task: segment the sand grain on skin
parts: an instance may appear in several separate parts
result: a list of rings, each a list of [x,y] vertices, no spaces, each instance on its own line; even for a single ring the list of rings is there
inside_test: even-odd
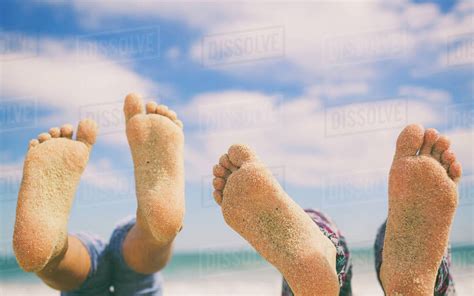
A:
[[[262,165],[253,152],[246,145],[234,145],[229,148],[228,154],[221,156],[219,165],[215,166],[213,170],[216,177],[214,181],[215,188],[214,197],[221,206],[225,221],[254,247],[264,258],[280,270],[296,295],[338,295],[339,285],[335,269],[336,249],[330,240],[325,237],[309,216],[286,194],[268,169]]]
[[[183,156],[184,138],[181,121],[177,119],[176,113],[165,106],[150,102],[146,105],[146,113],[143,113],[142,101],[139,95],[129,94],[125,100],[124,109],[126,120],[126,131],[134,162],[136,190],[138,202],[137,217],[137,222],[146,227],[157,241],[164,243],[171,241],[181,229],[184,216],[184,163]]]
[[[36,272],[41,270],[54,258],[65,250],[67,239],[67,224],[72,203],[81,175],[88,161],[91,148],[95,141],[97,130],[96,124],[91,120],[84,120],[79,123],[77,136],[77,140],[72,140],[72,126],[66,124],[61,128],[52,128],[49,133],[43,133],[39,135],[37,140],[32,140],[24,164],[23,175],[18,198],[13,240],[14,252],[20,267],[26,271]]]
[[[388,296],[395,295],[433,295],[437,271],[447,247],[450,230],[458,200],[456,183],[459,179],[461,174],[461,168],[454,155],[449,149],[449,140],[441,136],[433,129],[424,130],[420,125],[409,125],[403,130],[398,139],[396,152],[389,177],[389,211],[383,251],[383,261],[381,269],[381,278],[385,292]]]

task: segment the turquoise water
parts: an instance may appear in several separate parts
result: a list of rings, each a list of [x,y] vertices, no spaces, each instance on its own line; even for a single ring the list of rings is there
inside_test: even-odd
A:
[[[210,275],[222,273],[224,271],[242,271],[247,270],[252,271],[270,269],[270,265],[259,255],[254,251],[250,249],[226,250],[212,250],[206,249],[201,251],[184,253],[176,253],[169,264],[163,272],[164,276],[168,278],[206,277]],[[14,282],[25,283],[38,281],[34,275],[26,273],[20,270],[14,257],[8,256],[3,259],[0,268],[0,283],[5,282]],[[474,245],[458,245],[452,247],[452,263],[453,269],[470,269],[474,270]],[[355,273],[374,270],[374,256],[372,248],[357,248],[351,250],[353,264]]]

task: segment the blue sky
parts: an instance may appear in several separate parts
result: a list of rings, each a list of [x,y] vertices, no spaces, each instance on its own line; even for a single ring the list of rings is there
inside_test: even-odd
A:
[[[176,243],[177,250],[242,246],[246,243],[227,227],[210,195],[211,167],[230,144],[240,142],[250,144],[275,174],[293,198],[302,206],[323,208],[339,224],[353,245],[371,245],[377,228],[386,216],[386,182],[397,134],[406,123],[418,122],[448,133],[466,174],[460,189],[461,201],[452,234],[454,242],[473,242],[473,99],[474,85],[472,48],[474,5],[469,1],[395,1],[315,2],[287,4],[223,2],[203,3],[103,2],[82,1],[60,2],[31,2],[1,1],[1,118],[0,134],[2,205],[0,240],[8,244],[12,231],[17,188],[28,141],[49,128],[68,122],[76,124],[80,117],[90,116],[99,122],[100,134],[80,186],[70,220],[70,231],[88,230],[108,237],[116,221],[135,212],[132,164],[121,116],[121,102],[128,92],[139,92],[147,99],[157,100],[175,109],[185,124],[186,144],[186,194],[187,210],[185,226]]]

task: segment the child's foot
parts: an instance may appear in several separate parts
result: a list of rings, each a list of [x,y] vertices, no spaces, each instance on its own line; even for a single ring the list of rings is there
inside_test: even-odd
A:
[[[389,178],[389,211],[383,251],[383,263],[381,267],[381,278],[386,295],[433,295],[436,276],[441,261],[447,247],[452,220],[458,203],[457,190],[457,182],[461,176],[461,164],[457,162],[454,154],[449,148],[450,142],[446,137],[438,135],[437,131],[433,129],[424,130],[422,126],[416,125],[409,125],[401,133],[397,141],[397,147]]]
[[[126,132],[131,150],[135,169],[136,192],[138,201],[137,218],[137,224],[144,227],[159,243],[168,243],[172,241],[182,226],[184,211],[184,169],[183,152],[184,138],[181,121],[177,119],[176,113],[165,106],[150,102],[146,105],[146,115],[143,111],[142,99],[137,94],[130,94],[125,98],[124,109],[126,120]]]
[[[247,147],[243,145],[234,145],[229,148],[228,154],[224,154],[220,159],[219,164],[214,167],[214,196],[217,202],[221,207],[226,222],[252,245],[263,257],[280,270],[296,295],[337,295],[339,290],[338,280],[335,267],[336,249],[332,242],[324,235],[313,221],[284,191],[272,175],[257,159],[254,153]]]
[[[26,271],[36,272],[41,270],[54,258],[62,253],[67,246],[67,224],[70,210],[75,192],[81,175],[88,161],[92,146],[95,142],[97,130],[95,122],[91,120],[84,120],[79,123],[76,140],[72,140],[73,128],[69,125],[65,125],[61,128],[51,128],[48,133],[39,134],[38,139],[31,140],[28,152],[25,159],[21,186],[19,191],[13,240],[14,251],[19,265]]]

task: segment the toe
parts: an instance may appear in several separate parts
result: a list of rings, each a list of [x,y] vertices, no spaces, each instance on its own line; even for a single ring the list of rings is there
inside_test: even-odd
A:
[[[158,105],[156,108],[156,113],[160,115],[166,116],[166,115],[168,111],[168,107],[164,105]]]
[[[146,113],[149,114],[154,114],[156,111],[157,104],[155,102],[151,101],[146,104]]]
[[[458,182],[460,179],[462,175],[462,169],[461,165],[457,160],[450,165],[448,173],[449,173],[449,176],[454,180],[452,181]]]
[[[51,135],[48,133],[40,133],[42,134],[38,135],[38,139],[39,143],[42,143],[50,139],[51,139]]]
[[[38,145],[39,143],[40,142],[36,139],[32,139],[29,143],[29,148],[32,148]]]
[[[181,128],[183,128],[183,124],[181,120],[174,120],[175,123]]]
[[[54,127],[49,130],[49,134],[50,134],[52,138],[58,138],[60,135],[60,129],[58,127]]]
[[[62,126],[60,130],[60,136],[62,137],[71,139],[73,134],[73,128],[71,124],[66,124]]]
[[[256,158],[255,154],[248,146],[240,144],[235,144],[230,147],[228,151],[228,155],[229,159],[233,165],[237,167],[241,167],[244,162],[255,160]]]
[[[444,168],[448,170],[449,166],[456,160],[456,157],[453,151],[449,149],[443,152],[441,156],[441,162]]]
[[[223,197],[222,191],[216,190],[213,192],[213,196],[215,200],[218,205],[221,205]]]
[[[175,111],[171,110],[169,110],[167,114],[165,115],[169,118],[174,121],[177,120],[177,115]]]
[[[92,145],[94,144],[96,140],[97,130],[97,126],[96,122],[90,119],[85,119],[81,121],[80,120],[78,127],[76,139],[88,145]]]
[[[230,174],[231,172],[224,167],[218,164],[213,167],[213,172],[214,176],[223,178],[227,178]]]
[[[423,155],[431,155],[432,150],[434,143],[438,140],[439,136],[438,130],[431,128],[425,131],[423,144],[420,150],[420,154]]]
[[[126,96],[124,104],[124,112],[126,120],[127,121],[135,115],[138,114],[142,113],[143,107],[142,100],[140,95],[133,93],[131,93]]]
[[[221,156],[219,160],[219,164],[224,167],[228,170],[232,172],[238,169],[237,167],[236,167],[231,163],[227,154],[225,154]]]
[[[220,177],[217,177],[213,179],[213,185],[216,190],[221,190],[221,192],[224,188],[226,182],[225,179],[224,179]]]
[[[165,105],[158,105],[156,109],[156,113],[163,116],[167,117],[180,127],[182,128],[183,126],[182,122],[179,120],[178,119],[176,112],[170,109]]]
[[[424,129],[421,125],[415,124],[411,124],[404,128],[404,129],[400,134],[397,140],[396,148],[395,159],[403,157],[411,156],[415,156],[421,147],[423,143],[424,135]]]
[[[439,161],[441,160],[441,156],[445,150],[449,149],[450,144],[450,140],[445,136],[443,135],[441,136],[440,136],[433,146],[432,155],[435,159]]]
[[[165,105],[157,105],[155,102],[151,101],[146,104],[146,113],[149,114],[156,114],[161,115],[167,117],[171,120],[177,125],[181,128],[183,127],[183,123],[179,120],[175,111],[171,110]]]

